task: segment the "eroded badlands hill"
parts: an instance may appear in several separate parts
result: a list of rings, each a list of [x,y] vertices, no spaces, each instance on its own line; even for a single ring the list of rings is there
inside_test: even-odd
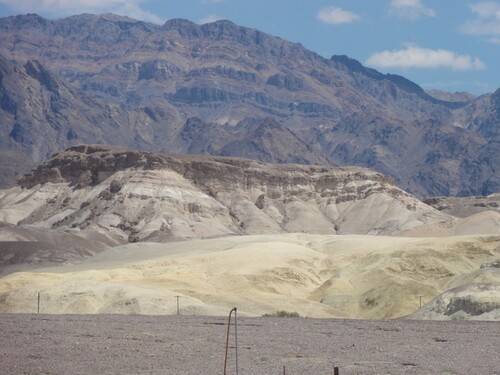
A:
[[[398,188],[382,174],[363,168],[342,168],[315,166],[266,164],[250,160],[231,158],[167,155],[98,146],[75,146],[57,155],[20,180],[20,187],[2,191],[0,195],[0,219],[15,224],[78,232],[104,232],[114,238],[127,241],[169,241],[179,239],[248,234],[270,234],[288,232],[298,232],[332,234],[387,234],[416,227],[425,224],[452,222],[453,218],[430,207]]]

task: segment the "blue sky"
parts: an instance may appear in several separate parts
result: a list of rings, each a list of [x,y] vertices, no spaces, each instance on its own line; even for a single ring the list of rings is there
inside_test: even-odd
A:
[[[476,94],[491,92],[500,87],[500,0],[491,1],[469,0],[0,0],[0,17],[25,13],[37,13],[48,18],[58,18],[74,14],[111,12],[160,24],[171,18],[185,18],[198,23],[210,22],[219,19],[228,19],[240,25],[259,29],[270,34],[301,44],[327,58],[334,54],[345,54],[382,72],[400,74],[414,81],[426,89],[435,88],[453,92],[466,91]]]

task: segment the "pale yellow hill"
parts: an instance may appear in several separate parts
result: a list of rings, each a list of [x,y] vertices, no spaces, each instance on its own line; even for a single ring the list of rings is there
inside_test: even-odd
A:
[[[259,315],[280,310],[295,311],[305,316],[319,317],[390,318],[408,315],[419,308],[419,295],[425,303],[460,282],[465,281],[485,263],[500,259],[500,236],[474,236],[435,238],[406,238],[363,236],[339,236],[296,234],[232,237],[161,244],[141,243],[110,249],[79,265],[48,269],[38,272],[15,273],[0,279],[0,312],[35,312],[37,308],[37,292],[41,293],[41,313],[115,313],[174,314],[176,310],[176,296],[180,295],[181,313],[225,315],[230,307],[237,306],[242,314]]]

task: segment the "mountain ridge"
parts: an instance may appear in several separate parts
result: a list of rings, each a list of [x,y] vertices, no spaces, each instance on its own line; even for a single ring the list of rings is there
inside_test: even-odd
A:
[[[0,18],[0,52],[22,65],[36,56],[41,65],[72,87],[107,105],[117,105],[125,118],[136,116],[141,123],[153,124],[154,132],[140,125],[141,133],[121,143],[125,146],[162,151],[216,153],[250,157],[269,161],[292,162],[297,159],[273,154],[271,149],[259,150],[251,139],[256,123],[275,121],[274,131],[284,135],[279,150],[286,148],[286,139],[296,139],[292,154],[306,153],[301,162],[364,166],[374,168],[394,178],[402,188],[420,196],[455,195],[486,195],[500,190],[498,116],[495,93],[467,101],[444,100],[430,96],[419,86],[401,76],[379,73],[348,57],[336,56],[326,59],[296,43],[289,42],[254,29],[239,26],[227,20],[201,25],[185,20],[170,20],[161,26],[112,15],[81,15],[59,20],[47,20],[35,15]],[[182,137],[189,118],[197,118],[213,129],[208,136],[188,145]],[[70,145],[60,141],[46,152],[44,157]],[[125,127],[133,128],[138,122],[122,120]],[[218,130],[222,131],[226,144],[217,139]],[[21,150],[27,146],[22,143],[15,146]],[[210,143],[219,144],[217,148],[209,148]]]

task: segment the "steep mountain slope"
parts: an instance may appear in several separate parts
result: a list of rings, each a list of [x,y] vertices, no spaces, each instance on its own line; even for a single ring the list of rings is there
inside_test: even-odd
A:
[[[189,118],[182,127],[179,134],[173,141],[171,146],[166,149],[183,153],[244,157],[271,163],[291,163],[324,165],[333,164],[330,158],[319,149],[310,147],[292,131],[271,118],[244,120],[235,125],[221,125],[204,122],[198,118]]]
[[[32,14],[0,19],[0,52],[24,65],[26,61],[35,59],[78,89],[98,96],[106,103],[115,103],[135,111],[143,111],[150,116],[136,123],[152,122],[161,124],[150,137],[122,144],[149,149],[248,156],[267,161],[350,164],[372,167],[393,177],[401,187],[421,196],[487,194],[500,190],[498,126],[493,95],[462,101],[451,98],[447,101],[430,96],[416,84],[396,75],[384,75],[345,56],[336,56],[326,59],[296,44],[224,20],[202,26],[183,20],[171,20],[160,26],[112,15],[95,16],[86,14],[53,21]],[[192,125],[185,122],[192,117],[201,118],[209,131],[190,139],[185,133]],[[262,117],[277,120],[273,134],[259,130]],[[288,153],[296,155],[296,160],[282,154],[291,143],[297,147]],[[140,128],[139,134],[149,131]],[[221,143],[219,136],[227,141]]]
[[[329,164],[329,158],[320,151],[311,149],[290,130],[271,119],[255,120],[243,123],[236,127],[202,123],[199,119],[188,119],[184,125],[178,123],[176,111],[167,105],[160,108],[143,107],[137,108],[124,108],[117,104],[101,102],[90,93],[85,93],[73,87],[50,72],[37,61],[29,61],[23,66],[12,63],[0,54],[0,113],[2,120],[2,128],[0,132],[0,151],[4,156],[0,162],[0,172],[5,178],[0,181],[0,187],[13,186],[20,173],[27,172],[34,162],[45,160],[60,149],[74,144],[99,143],[135,147],[147,150],[154,149],[184,152],[253,157],[270,162],[296,162],[320,164]]]
[[[30,156],[36,162],[47,159],[51,154],[63,147],[82,142],[98,142],[123,145],[136,145],[143,148],[149,148],[152,143],[147,140],[160,133],[159,122],[155,121],[142,109],[132,110],[125,110],[114,104],[106,104],[84,94],[66,83],[47,70],[39,62],[30,60],[22,66],[12,63],[0,54],[0,112],[2,120],[2,130],[0,134],[0,148]],[[165,122],[160,129],[164,130]]]
[[[17,180],[19,178],[25,173],[31,169],[36,166],[32,160],[31,160],[29,156],[23,153],[6,149],[0,149],[0,188],[4,188],[6,187],[13,186]]]

